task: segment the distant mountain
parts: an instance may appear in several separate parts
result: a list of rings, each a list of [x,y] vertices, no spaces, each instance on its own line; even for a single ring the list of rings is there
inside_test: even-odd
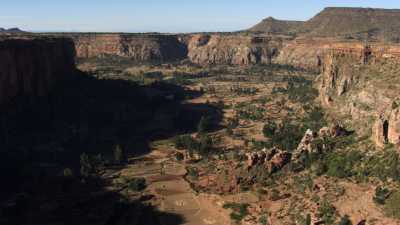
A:
[[[328,7],[309,20],[304,22],[296,21],[288,21],[278,20],[271,17],[265,19],[261,22],[248,30],[252,32],[275,33],[294,33],[303,35],[331,37],[364,38],[394,41],[400,41],[400,9],[386,9],[364,8],[329,7]]]
[[[0,28],[0,33],[25,33],[25,31],[20,30],[22,29],[16,28],[9,28],[11,29]]]
[[[362,8],[329,7],[324,9],[324,10],[308,21],[303,24],[302,32],[308,33],[319,36],[355,36],[362,35],[381,39],[383,38],[388,39],[398,37],[400,37],[400,9],[384,9]]]
[[[292,33],[294,32],[302,26],[304,22],[300,21],[294,21],[278,20],[272,17],[268,17],[257,24],[248,30],[252,32],[272,33],[283,34]]]

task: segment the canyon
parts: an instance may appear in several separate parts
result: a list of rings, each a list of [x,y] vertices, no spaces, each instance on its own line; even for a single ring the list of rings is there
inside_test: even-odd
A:
[[[164,217],[191,224],[212,224],[223,223],[262,224],[266,221],[275,224],[300,224],[309,217],[316,225],[327,219],[319,211],[329,199],[333,218],[348,216],[360,225],[365,220],[397,225],[400,217],[386,214],[384,206],[375,203],[378,188],[384,185],[394,191],[384,197],[389,198],[400,192],[397,185],[400,169],[397,156],[400,150],[400,27],[396,21],[400,16],[400,10],[345,8],[327,8],[308,21],[284,21],[269,17],[248,30],[226,33],[161,34],[157,33],[25,33],[0,35],[0,139],[2,158],[0,174],[9,180],[0,199],[12,199],[13,204],[0,204],[0,208],[19,210],[19,195],[2,196],[22,190],[35,204],[25,216],[38,223],[56,218],[70,220],[71,224],[121,224],[134,218],[134,224],[149,220],[153,224],[166,224]],[[160,209],[156,214],[150,206]],[[392,160],[387,163],[386,152]],[[190,219],[185,222],[179,215]]]

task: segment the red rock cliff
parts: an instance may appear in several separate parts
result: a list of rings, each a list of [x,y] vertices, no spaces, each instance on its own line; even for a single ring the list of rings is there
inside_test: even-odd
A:
[[[129,58],[135,61],[173,61],[185,58],[187,54],[186,46],[182,43],[180,41],[178,37],[174,35],[159,35],[125,34],[70,34],[66,36],[72,37],[74,41],[78,58],[86,58],[107,56],[117,56]]]
[[[400,89],[400,45],[387,45],[378,43],[367,45],[360,43],[338,43],[331,46],[324,58],[324,62],[321,75],[319,79],[320,83],[320,95],[322,103],[330,112],[334,116],[347,118],[359,134],[364,135],[372,134],[372,140],[379,146],[383,147],[385,143],[400,144],[400,101],[399,97]]]
[[[10,103],[17,97],[22,96],[36,97],[46,95],[51,89],[56,84],[72,74],[75,68],[75,64],[74,59],[75,55],[74,46],[72,40],[63,38],[28,38],[12,39],[3,37],[0,41],[0,107]]]

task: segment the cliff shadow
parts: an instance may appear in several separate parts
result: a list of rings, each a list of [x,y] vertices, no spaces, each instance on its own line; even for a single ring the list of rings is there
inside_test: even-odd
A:
[[[116,190],[106,190],[103,186],[110,181],[94,177],[86,178],[85,182],[81,182],[78,177],[73,176],[69,177],[47,178],[47,186],[31,184],[30,188],[18,195],[14,200],[1,205],[0,216],[0,223],[12,225],[25,224],[69,224],[116,225],[121,224],[140,225],[144,224],[153,225],[179,225],[184,223],[185,219],[180,215],[173,213],[159,211],[150,204],[152,200],[153,196],[149,195],[143,195],[137,192],[130,192],[131,197],[128,198],[121,192],[128,191],[129,187],[123,187]]]
[[[73,77],[67,82],[55,88],[51,95],[43,98],[34,100],[21,97],[15,100],[9,111],[1,114],[1,146],[0,151],[2,155],[0,177],[4,180],[8,180],[8,184],[1,187],[6,198],[8,192],[18,191],[18,184],[33,182],[42,176],[61,176],[65,168],[71,169],[75,174],[79,174],[80,163],[79,158],[82,153],[102,158],[107,163],[113,163],[115,146],[120,146],[127,157],[144,155],[150,151],[149,142],[163,138],[169,138],[177,135],[196,131],[198,123],[203,116],[210,116],[217,125],[222,119],[222,110],[210,104],[197,104],[185,103],[185,100],[198,97],[202,93],[188,90],[180,86],[171,83],[157,82],[150,85],[142,86],[130,81],[123,80],[97,79],[82,73]]]

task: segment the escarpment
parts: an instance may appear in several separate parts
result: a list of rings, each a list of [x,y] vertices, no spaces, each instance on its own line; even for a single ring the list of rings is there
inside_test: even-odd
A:
[[[399,64],[400,54],[400,46],[379,44],[367,45],[360,43],[344,43],[332,45],[330,50],[325,54],[321,77],[319,78],[320,84],[320,97],[322,103],[334,116],[348,118],[350,122],[360,135],[370,135],[377,146],[383,147],[386,144],[394,144],[396,145],[400,143],[400,118],[399,114],[400,72]]]
[[[75,63],[74,59],[75,55],[74,46],[72,40],[64,38],[20,38],[16,39],[10,38],[1,38],[0,43],[0,106],[4,107],[7,105],[15,103],[14,100],[19,97],[26,97],[32,99],[47,95],[54,86],[72,74],[75,69]]]
[[[270,64],[279,53],[279,50],[282,45],[282,39],[267,37],[255,37],[240,35],[211,35],[201,34],[199,35],[194,35],[190,40],[188,44],[188,58],[194,63],[203,65],[216,64],[246,65],[257,64]]]
[[[130,34],[68,34],[74,41],[78,58],[86,58],[110,56],[116,56],[128,58],[134,61],[142,62],[153,61],[174,61],[184,59],[187,54],[187,50],[185,44],[181,42],[177,36],[173,35],[152,35]]]

